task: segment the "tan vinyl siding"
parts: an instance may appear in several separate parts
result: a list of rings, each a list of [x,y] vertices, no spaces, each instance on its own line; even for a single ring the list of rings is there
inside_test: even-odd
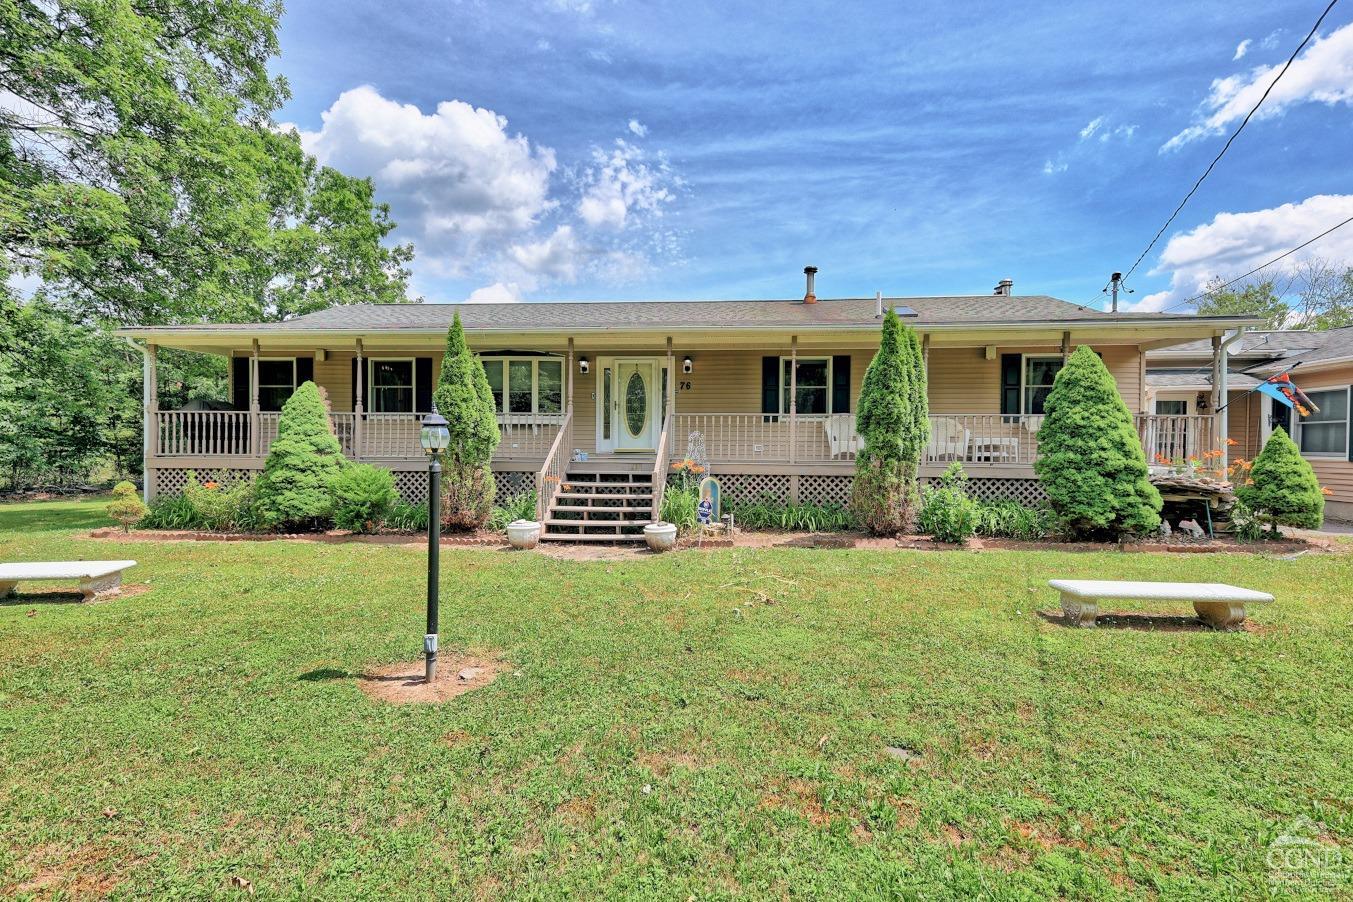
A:
[[[1228,421],[1228,437],[1237,443],[1229,448],[1229,455],[1232,460],[1239,458],[1250,460],[1261,450],[1260,433],[1262,398],[1257,392],[1229,392]]]
[[[353,410],[353,390],[352,379],[354,352],[330,352],[326,361],[315,360],[314,370],[316,383],[327,391],[332,411],[349,412]],[[387,351],[383,350],[378,353],[364,355],[363,365],[368,366],[369,359],[430,357],[432,361],[432,378],[434,387],[439,376],[442,358],[441,352],[431,352],[427,350],[409,350]],[[369,411],[370,404],[368,399],[364,404]]]

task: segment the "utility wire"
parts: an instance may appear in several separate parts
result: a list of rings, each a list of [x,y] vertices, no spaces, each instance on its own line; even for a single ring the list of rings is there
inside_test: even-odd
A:
[[[1331,0],[1306,36],[1291,55],[1255,105],[1246,115],[1236,130],[1232,133],[1219,152],[1172,213],[1124,275],[1124,280],[1133,273],[1213,170],[1290,67],[1301,51],[1305,48],[1338,0]]]
[[[1194,302],[1225,289],[1301,250],[1340,228],[1353,222],[1353,216],[1350,217],[1332,226],[1314,237],[1266,262],[1244,274],[1192,297],[1163,308],[1160,312],[1167,312],[1174,309]]]

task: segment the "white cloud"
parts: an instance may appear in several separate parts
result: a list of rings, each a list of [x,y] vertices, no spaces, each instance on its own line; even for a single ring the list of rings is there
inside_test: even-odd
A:
[[[611,55],[607,51],[596,49],[591,49],[587,51],[588,57],[594,61],[609,65],[613,62]]]
[[[349,173],[370,174],[376,183],[378,198],[390,204],[399,228],[395,237],[415,241],[420,261],[447,275],[463,272],[467,263],[509,238],[529,230],[558,204],[549,197],[551,177],[557,165],[552,149],[530,143],[524,136],[507,132],[507,118],[458,100],[441,101],[433,114],[425,114],[413,105],[390,101],[369,85],[343,92],[323,115],[323,125],[318,132],[300,132],[304,146],[321,161]]]
[[[1322,38],[1318,36],[1294,62],[1255,116],[1257,120],[1280,115],[1293,105],[1309,102],[1353,104],[1353,24],[1349,24]],[[1175,150],[1190,142],[1222,133],[1231,125],[1241,121],[1268,88],[1281,66],[1259,66],[1249,72],[1214,80],[1201,108],[1202,119],[1178,133],[1161,147],[1162,152]]]
[[[490,285],[477,288],[468,295],[465,303],[486,303],[519,302],[523,300],[521,286],[515,282],[496,282]]]
[[[1078,132],[1081,140],[1086,140],[1093,136],[1101,127],[1106,117],[1100,116],[1094,119]]]
[[[581,251],[579,242],[572,226],[564,225],[556,228],[553,233],[543,240],[512,245],[507,252],[508,259],[525,274],[522,281],[530,287],[535,287],[542,279],[567,283],[575,282],[578,276]]]
[[[1237,46],[1234,53],[1233,62],[1242,59],[1247,53],[1252,42],[1252,39],[1243,39]]]
[[[1130,308],[1139,311],[1158,311],[1199,293],[1213,277],[1234,278],[1300,244],[1353,214],[1353,195],[1316,195],[1298,203],[1291,203],[1268,209],[1241,213],[1220,212],[1211,221],[1186,232],[1172,235],[1151,274],[1171,273],[1171,284],[1167,290],[1147,296]],[[1353,226],[1331,234],[1283,262],[1287,264],[1307,256],[1318,256],[1342,265],[1353,265]]]
[[[1050,159],[1045,160],[1042,172],[1046,175],[1051,175],[1064,172],[1069,168],[1069,164],[1062,159],[1060,159],[1056,162]]]
[[[537,40],[535,45],[537,50],[543,52],[547,52],[552,51],[553,47],[550,41],[542,38]]]
[[[1131,141],[1138,127],[1134,124],[1111,125],[1109,116],[1102,115],[1093,119],[1079,130],[1077,141],[1070,147],[1060,151],[1052,158],[1046,159],[1042,169],[1044,175],[1053,175],[1064,172],[1069,169],[1071,159],[1085,156],[1095,152],[1091,149],[1096,145],[1106,145],[1114,140]]]
[[[639,122],[637,119],[630,119],[628,123],[628,130],[636,136],[642,138],[647,136],[648,132],[648,127]]]
[[[595,228],[624,229],[635,215],[647,213],[661,215],[662,207],[675,198],[674,189],[680,185],[665,158],[660,154],[649,163],[649,156],[642,148],[618,138],[610,152],[598,148],[593,150],[593,166],[580,178],[585,188],[576,211],[586,224]]]

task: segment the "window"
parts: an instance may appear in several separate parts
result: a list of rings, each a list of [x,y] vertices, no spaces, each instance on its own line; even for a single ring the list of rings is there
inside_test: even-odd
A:
[[[831,358],[799,358],[797,362],[797,375],[793,381],[797,392],[796,409],[798,415],[825,415],[830,414]],[[794,361],[790,358],[781,358],[781,413],[788,414],[790,409],[791,366]]]
[[[484,358],[483,363],[498,414],[560,414],[563,408],[563,361],[556,358]]]
[[[258,363],[258,385],[259,409],[263,411],[279,411],[294,392],[296,385],[296,367],[294,358],[259,358]]]
[[[1044,415],[1046,399],[1052,388],[1056,376],[1064,364],[1062,357],[1058,356],[1024,356],[1023,381],[1021,389],[1021,413],[1025,415]]]
[[[383,413],[413,413],[415,393],[415,368],[413,359],[372,359],[370,363],[369,380],[372,412]]]
[[[1349,402],[1349,389],[1341,388],[1332,390],[1306,391],[1311,400],[1319,409],[1308,416],[1300,419],[1299,434],[1299,446],[1302,453],[1345,456],[1348,448]]]
[[[1170,400],[1163,399],[1155,401],[1155,414],[1160,415],[1176,416],[1179,415],[1187,415],[1187,408],[1188,404],[1187,400]]]

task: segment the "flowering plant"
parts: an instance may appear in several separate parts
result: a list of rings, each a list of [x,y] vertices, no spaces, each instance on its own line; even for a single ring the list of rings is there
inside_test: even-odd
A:
[[[674,484],[683,489],[694,488],[706,472],[706,468],[698,463],[693,459],[689,457],[671,464],[671,468],[675,477]]]

